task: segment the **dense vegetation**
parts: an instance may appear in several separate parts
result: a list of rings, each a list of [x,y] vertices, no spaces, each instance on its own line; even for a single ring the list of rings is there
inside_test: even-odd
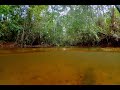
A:
[[[113,5],[1,5],[0,8],[0,42],[13,42],[18,45],[22,47],[26,47],[28,45],[32,46],[35,45],[40,45],[59,46],[102,46],[100,45],[107,46],[119,46],[120,44],[120,14],[116,7]]]

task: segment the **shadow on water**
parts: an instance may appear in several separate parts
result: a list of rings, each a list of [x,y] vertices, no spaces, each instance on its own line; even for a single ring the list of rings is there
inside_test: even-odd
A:
[[[46,50],[39,48],[41,49],[31,48],[30,49],[24,48],[20,49],[22,48],[16,48],[10,49],[12,48],[8,49],[6,48],[4,49],[0,49],[0,54],[17,54],[24,53],[28,53],[41,52],[48,52],[50,50]]]
[[[96,83],[95,76],[94,69],[90,67],[91,68],[86,69],[82,79],[81,82],[82,85],[95,85]]]

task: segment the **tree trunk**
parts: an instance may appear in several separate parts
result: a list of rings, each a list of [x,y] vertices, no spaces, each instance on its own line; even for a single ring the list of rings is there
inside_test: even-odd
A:
[[[21,38],[21,49],[24,45],[24,28],[23,31]]]
[[[111,35],[112,31],[114,31],[114,19],[115,18],[114,11],[114,6],[113,6],[111,14],[111,23],[110,28],[110,32],[109,35],[110,33]],[[116,32],[113,32],[114,33]]]

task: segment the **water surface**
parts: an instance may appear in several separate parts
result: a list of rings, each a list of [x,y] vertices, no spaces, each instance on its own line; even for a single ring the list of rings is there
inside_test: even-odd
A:
[[[120,84],[120,49],[118,48],[25,48],[21,49],[17,48],[15,49],[0,49],[0,84],[15,84],[20,85],[29,84],[29,85],[33,84],[44,85],[48,84],[51,85],[55,84],[62,85],[60,84],[73,85],[81,85],[85,84],[89,85],[102,84]]]

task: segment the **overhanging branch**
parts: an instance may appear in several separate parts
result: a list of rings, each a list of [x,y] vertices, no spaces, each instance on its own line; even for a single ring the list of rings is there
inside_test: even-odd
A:
[[[115,6],[119,12],[120,14],[120,5],[115,5]]]

